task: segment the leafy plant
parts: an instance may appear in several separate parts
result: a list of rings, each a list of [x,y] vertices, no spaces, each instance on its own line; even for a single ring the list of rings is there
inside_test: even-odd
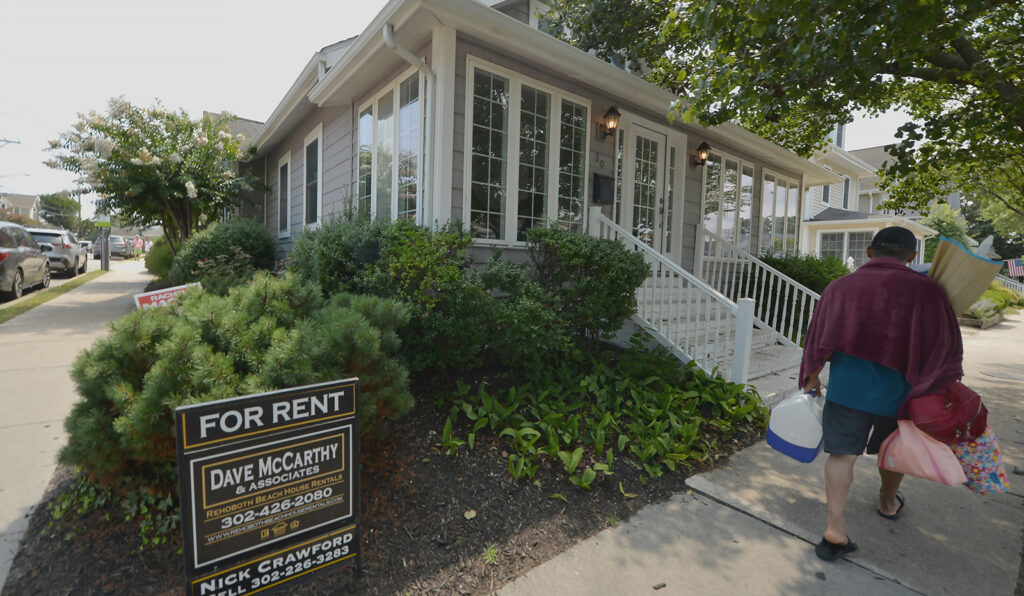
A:
[[[223,222],[219,222],[191,236],[180,249],[174,259],[168,274],[169,281],[176,285],[197,281],[204,281],[203,270],[199,264],[205,261],[216,261],[218,257],[225,257],[228,261],[220,261],[225,265],[234,265],[240,268],[239,278],[247,277],[252,269],[271,269],[274,264],[275,244],[265,226],[261,222],[248,218],[238,217]],[[245,256],[244,262],[237,262],[240,254]],[[213,281],[208,275],[206,283]]]
[[[499,561],[499,556],[498,551],[495,545],[491,544],[486,544],[483,549],[483,557],[485,565],[497,565]]]
[[[146,255],[145,260],[145,264],[147,271],[162,279],[167,278],[174,256],[173,251],[165,238],[158,238],[153,244],[150,250]]]

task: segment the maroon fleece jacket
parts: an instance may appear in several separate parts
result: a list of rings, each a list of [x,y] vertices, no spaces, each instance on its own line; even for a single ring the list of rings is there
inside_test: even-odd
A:
[[[900,372],[911,386],[909,397],[930,393],[944,393],[951,384],[962,377],[963,348],[958,321],[942,288],[936,281],[910,269],[897,259],[877,256],[852,273],[834,281],[826,287],[807,331],[799,378],[801,389],[805,386],[809,376],[821,370],[833,350],[882,365]]]

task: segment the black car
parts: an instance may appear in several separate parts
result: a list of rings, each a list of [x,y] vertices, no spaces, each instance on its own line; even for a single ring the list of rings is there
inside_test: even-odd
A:
[[[21,226],[13,223],[0,221],[0,295],[12,300],[21,297],[24,288],[36,286],[48,287],[50,280],[50,264],[47,256],[33,237]]]

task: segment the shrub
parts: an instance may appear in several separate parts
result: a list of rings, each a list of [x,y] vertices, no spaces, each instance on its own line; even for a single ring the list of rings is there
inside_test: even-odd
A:
[[[246,264],[247,269],[270,269],[274,266],[275,244],[269,233],[261,223],[250,218],[239,217],[216,223],[200,232],[193,234],[180,249],[174,259],[168,275],[168,280],[177,285],[197,281],[204,282],[203,271],[199,264],[204,261],[216,261],[219,256],[222,264],[243,264],[235,262],[240,253],[245,255],[250,259]],[[239,279],[247,279],[248,271],[239,271]],[[205,283],[216,282],[209,277],[211,272],[208,268]],[[219,269],[212,272],[216,274],[223,271]]]
[[[836,257],[820,258],[808,255],[779,257],[770,255],[763,255],[760,260],[815,292],[821,294],[830,282],[850,272],[842,260]]]
[[[617,241],[596,238],[555,228],[535,228],[527,233],[529,255],[535,269],[535,278],[542,289],[553,297],[557,309],[575,336],[593,341],[613,334],[622,326],[623,321],[636,310],[636,290],[651,273],[641,254],[629,251]]]
[[[944,202],[932,208],[928,214],[918,222],[935,230],[938,234],[925,240],[925,253],[922,258],[924,262],[932,262],[941,237],[945,237],[955,240],[965,247],[969,246],[970,241],[967,232],[967,222],[960,214],[959,210],[955,210],[949,205]]]
[[[327,295],[342,291],[365,291],[365,282],[364,278],[380,257],[381,247],[386,233],[391,224],[382,221],[370,222],[363,219],[350,220],[339,218],[331,218],[323,223],[319,228],[306,230],[299,235],[291,252],[289,270],[303,280],[317,283]]]
[[[163,238],[158,238],[153,244],[150,250],[146,255],[145,260],[146,269],[151,273],[161,279],[166,279],[168,275],[174,256],[169,243]]]
[[[70,437],[60,456],[62,462],[79,466],[96,481],[112,486],[127,476],[136,485],[158,485],[173,491],[176,473],[173,410],[177,406],[353,376],[360,377],[360,421],[365,432],[379,429],[382,418],[399,416],[413,407],[406,370],[394,356],[399,348],[398,329],[408,322],[408,309],[399,303],[370,296],[337,295],[325,300],[317,287],[291,278],[277,278],[265,272],[257,274],[249,285],[233,288],[225,298],[202,291],[189,291],[169,307],[136,311],[113,324],[110,334],[77,357],[72,373],[82,400],[76,404],[64,423]]]

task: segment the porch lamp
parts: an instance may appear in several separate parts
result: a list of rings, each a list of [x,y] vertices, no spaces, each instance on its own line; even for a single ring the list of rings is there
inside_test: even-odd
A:
[[[694,166],[702,166],[707,162],[711,149],[710,145],[706,142],[702,142],[698,147],[696,151],[693,155],[692,161]]]
[[[613,104],[606,112],[603,117],[603,123],[598,123],[599,133],[602,139],[612,135],[618,126],[621,114]]]

